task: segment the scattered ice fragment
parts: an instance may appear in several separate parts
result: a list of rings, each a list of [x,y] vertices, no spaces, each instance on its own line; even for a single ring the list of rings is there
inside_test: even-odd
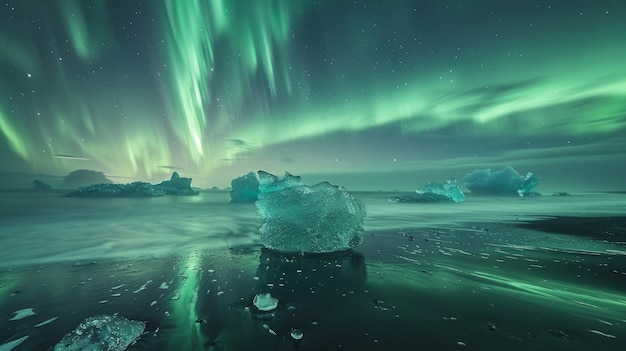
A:
[[[457,345],[462,346],[466,346],[466,344],[464,342],[460,341],[459,342],[458,340]]]
[[[163,290],[167,290],[169,287],[169,285],[165,282],[163,282],[159,287],[159,289]]]
[[[153,301],[150,303],[150,307],[154,306],[157,302],[158,301]]]
[[[175,294],[171,297],[171,300],[176,300],[180,299],[181,294],[179,290],[177,290],[173,293]]]
[[[208,273],[214,273],[215,271],[216,270],[210,269],[208,269]]]
[[[223,292],[225,291],[218,291],[217,294],[217,296],[219,296],[225,293]]]
[[[293,339],[298,340],[302,339],[303,335],[303,333],[301,329],[292,329],[290,334]]]
[[[56,320],[57,318],[58,320],[58,317],[54,317],[52,318],[51,318],[40,323],[35,325],[34,327],[40,327],[48,324]]]
[[[256,294],[253,300],[253,304],[261,311],[270,311],[275,309],[278,305],[278,299],[272,297],[270,293],[267,293],[263,294]]]
[[[88,318],[82,321],[78,327],[73,331],[64,336],[60,342],[54,346],[54,351],[71,351],[90,350],[97,351],[101,350],[114,351],[124,351],[134,341],[138,338],[145,328],[145,323],[138,321],[132,321],[120,316],[99,315]]]
[[[115,286],[110,289],[112,290],[116,290],[123,287],[124,285],[125,287],[125,284],[121,284],[116,286]]]
[[[14,348],[18,346],[28,338],[30,336],[23,336],[25,337],[8,342],[4,344],[0,345],[0,351],[10,351]]]
[[[103,304],[110,302],[107,300],[102,300],[98,303]]]
[[[267,330],[269,329],[269,325],[265,324],[263,324],[262,327]]]
[[[270,328],[269,330],[268,328],[268,332],[272,335],[276,336],[277,335],[275,331],[274,330]]]
[[[590,332],[599,335],[609,338],[616,338],[616,336],[609,334],[603,332],[598,330],[594,330],[586,329]]]
[[[119,293],[115,293],[110,296],[114,297],[119,297],[122,295]]]
[[[152,282],[152,280],[149,280],[145,283],[139,288],[132,293],[137,293],[143,290],[146,290],[148,284]]]
[[[340,251],[349,249],[361,244],[363,240],[363,222],[366,215],[366,209],[364,203],[352,197],[344,188],[332,185],[327,182],[323,182],[310,187],[302,184],[300,178],[287,173],[282,179],[263,171],[259,171],[260,191],[256,205],[257,211],[262,221],[260,231],[262,244],[268,248],[284,252],[301,252],[316,253]]]
[[[36,314],[33,310],[33,308],[25,308],[27,309],[23,309],[13,312],[16,314],[12,319],[11,317],[10,321],[19,320]]]

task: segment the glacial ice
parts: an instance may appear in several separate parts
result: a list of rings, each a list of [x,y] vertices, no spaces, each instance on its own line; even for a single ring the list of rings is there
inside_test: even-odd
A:
[[[518,195],[521,196],[529,196],[537,194],[532,190],[539,184],[540,178],[532,172],[528,172],[523,183],[517,191]]]
[[[263,245],[270,249],[284,252],[317,253],[340,251],[352,248],[362,243],[363,239],[363,222],[366,215],[366,209],[363,202],[353,197],[343,188],[324,182],[309,187],[303,184],[300,177],[286,173],[282,179],[263,171],[258,171],[260,193],[256,203],[257,211],[262,221],[260,232]]]
[[[229,203],[250,203],[254,202],[258,199],[259,189],[259,182],[255,173],[254,172],[250,172],[247,174],[232,180],[231,183],[230,199]]]
[[[416,191],[416,193],[421,194],[426,194],[430,193],[444,196],[451,201],[456,202],[462,202],[466,199],[464,194],[458,185],[456,179],[449,179],[442,183],[433,182],[429,182],[424,185],[420,186]]]
[[[475,194],[502,195],[517,195],[530,194],[535,186],[538,184],[539,178],[533,174],[529,172],[531,176],[528,180],[522,176],[514,169],[510,165],[499,171],[492,172],[491,169],[478,169],[465,175],[463,179],[465,187]]]
[[[399,196],[389,199],[390,202],[404,202],[427,203],[450,202],[455,202],[457,203],[465,201],[465,196],[464,194],[458,185],[456,179],[450,179],[442,183],[436,182],[429,182],[416,189],[416,194]]]
[[[257,308],[260,311],[270,311],[276,309],[278,305],[279,300],[276,298],[272,297],[270,293],[266,293],[262,294],[256,294],[253,300],[253,303]]]
[[[96,351],[124,351],[133,342],[138,338],[145,328],[145,323],[138,321],[129,320],[120,316],[100,315],[87,318],[74,330],[63,337],[61,341],[55,345],[54,351],[79,351],[83,350]]]

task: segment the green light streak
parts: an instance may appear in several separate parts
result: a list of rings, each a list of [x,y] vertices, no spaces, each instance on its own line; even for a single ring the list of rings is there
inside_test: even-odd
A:
[[[89,12],[82,11],[80,0],[64,0],[60,10],[61,15],[68,26],[67,29],[74,49],[80,58],[87,60],[96,58],[104,49],[106,42],[106,29],[108,25],[106,19],[106,5],[105,1],[93,1],[89,2]]]
[[[182,332],[170,337],[167,341],[174,349],[187,350],[204,350],[206,342],[208,341],[200,331],[199,324],[194,322],[198,319],[197,303],[198,305],[199,284],[202,278],[202,270],[201,259],[198,254],[188,254],[180,263],[180,272],[181,284],[177,291],[180,294],[178,300],[172,300],[171,307],[171,314],[175,321],[176,327],[185,326],[191,326],[179,328]]]
[[[23,138],[21,137],[20,128],[16,127],[3,112],[0,106],[0,133],[5,136],[9,143],[10,148],[18,155],[24,159],[28,159],[30,153],[28,148],[28,144],[23,142]]]
[[[532,297],[532,301],[540,301],[547,304],[567,304],[574,311],[580,312],[580,308],[586,308],[590,311],[596,311],[605,316],[610,316],[614,318],[621,318],[623,312],[626,308],[626,300],[624,300],[624,295],[593,289],[593,287],[586,289],[579,284],[574,285],[556,282],[547,282],[541,285],[525,281],[509,279],[505,277],[483,272],[472,272],[471,275],[484,279],[492,283],[490,287],[494,289],[504,290],[509,293],[515,293]]]
[[[622,118],[626,104],[626,77],[619,80],[589,86],[575,81],[551,80],[493,98],[487,97],[494,91],[487,89],[469,94],[450,89],[442,92],[433,92],[420,87],[397,92],[384,98],[355,97],[359,104],[346,104],[330,110],[323,103],[301,112],[295,123],[285,123],[289,116],[280,116],[270,120],[262,119],[235,134],[235,138],[251,141],[258,145],[270,145],[305,138],[311,138],[339,131],[360,131],[402,121],[407,133],[417,133],[444,127],[463,121],[474,122],[463,132],[467,134],[489,135],[493,133],[506,134],[578,134],[582,135],[610,133],[626,128],[626,119]],[[575,106],[589,101],[588,107],[572,110],[567,106]]]
[[[165,5],[168,21],[169,44],[168,49],[169,65],[173,79],[172,96],[163,96],[169,102],[172,128],[185,145],[195,164],[208,161],[203,156],[208,153],[214,156],[208,159],[216,164],[216,159],[224,157],[218,150],[209,150],[206,139],[211,132],[220,132],[226,126],[209,125],[209,120],[216,121],[216,116],[209,116],[210,109],[216,102],[215,93],[210,89],[216,76],[221,75],[230,86],[231,105],[246,104],[245,97],[251,91],[259,71],[267,79],[269,93],[274,99],[280,89],[291,92],[291,83],[287,74],[286,59],[277,60],[276,53],[287,56],[286,45],[289,35],[291,17],[305,5],[287,0],[257,1],[213,1],[208,3],[197,0],[184,1],[166,0]],[[216,54],[219,49],[220,59],[229,60],[227,64],[216,62]]]

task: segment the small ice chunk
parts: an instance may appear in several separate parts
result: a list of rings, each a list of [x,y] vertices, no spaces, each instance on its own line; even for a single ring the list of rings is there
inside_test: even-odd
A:
[[[0,351],[10,351],[12,350],[26,340],[29,336],[23,336],[25,337],[8,342],[4,344],[0,345]]]
[[[121,284],[116,286],[115,286],[110,289],[112,290],[116,290],[122,288],[124,285],[125,287],[125,284]]]
[[[159,289],[163,290],[167,290],[169,287],[169,285],[165,282],[163,282],[159,287]]]
[[[346,250],[361,244],[363,240],[363,223],[367,212],[363,202],[351,196],[344,188],[332,185],[327,182],[323,182],[310,187],[302,184],[300,178],[287,173],[282,179],[263,171],[259,171],[260,187],[259,197],[256,203],[257,211],[262,221],[260,231],[262,244],[268,248],[284,252],[317,253],[332,252]]]
[[[154,306],[157,302],[158,301],[153,301],[150,303],[150,307]]]
[[[54,317],[52,318],[51,318],[47,320],[35,325],[34,327],[40,327],[48,324],[56,320],[57,318],[58,320],[58,317]]]
[[[87,318],[73,331],[64,336],[60,342],[54,346],[54,351],[71,351],[90,350],[97,351],[101,350],[114,351],[124,351],[133,342],[138,338],[145,328],[145,322],[129,320],[120,316],[100,315]]]
[[[291,337],[296,340],[299,340],[303,338],[303,333],[301,329],[292,329],[290,335],[291,333]]]
[[[256,294],[253,300],[253,304],[261,311],[270,311],[276,309],[278,305],[279,300],[273,297],[272,297],[270,293],[267,293],[263,294]]]
[[[19,320],[36,314],[33,310],[33,308],[25,308],[27,309],[23,309],[13,312],[16,314],[12,319],[11,317],[10,321]]]

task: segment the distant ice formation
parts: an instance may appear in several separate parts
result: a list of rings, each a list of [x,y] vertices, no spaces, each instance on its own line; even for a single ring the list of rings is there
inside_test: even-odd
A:
[[[123,197],[148,197],[163,196],[166,194],[165,190],[159,189],[146,182],[133,182],[135,183],[123,184],[96,184],[88,186],[80,187],[77,190],[71,191],[65,194],[66,197],[79,197],[100,198]]]
[[[55,345],[54,351],[69,351],[92,350],[123,351],[138,338],[145,328],[145,323],[139,321],[129,320],[120,316],[101,315],[88,318],[81,322],[77,328],[63,337],[61,341]]]
[[[450,202],[455,202],[457,203],[465,201],[465,195],[458,185],[456,179],[450,179],[442,183],[436,182],[429,182],[416,189],[416,194],[400,196],[392,198],[388,201],[393,202],[406,202],[427,203]]]
[[[528,172],[523,183],[517,190],[518,195],[521,196],[530,196],[538,194],[532,191],[539,184],[540,178],[532,172]]]
[[[166,180],[154,186],[156,189],[163,190],[166,194],[171,195],[198,195],[199,191],[192,189],[191,184],[193,178],[180,177],[177,171],[172,173],[170,180]]]
[[[170,180],[167,180],[155,185],[145,182],[136,182],[125,184],[111,184],[103,183],[80,187],[77,190],[71,191],[65,194],[66,197],[81,197],[100,198],[123,197],[152,197],[163,196],[167,194],[172,195],[198,195],[200,192],[191,188],[191,178],[186,178],[180,177],[178,173],[174,172]]]
[[[463,179],[465,185],[473,194],[490,195],[517,195],[521,196],[536,195],[533,191],[534,187],[538,184],[540,178],[530,172],[526,177],[521,176],[517,171],[510,166],[508,166],[499,171],[493,172],[489,169],[478,169],[465,175]]]
[[[282,179],[263,171],[259,171],[259,196],[256,203],[257,211],[262,221],[260,232],[263,245],[268,248],[283,252],[318,253],[339,251],[352,248],[362,243],[363,239],[363,222],[366,215],[366,209],[363,202],[353,197],[343,188],[324,182],[311,186],[304,185],[299,177],[286,173]]]
[[[232,180],[231,184],[230,198],[229,203],[250,203],[254,202],[258,199],[259,189],[259,182],[257,176],[254,172],[250,172],[247,174]]]

